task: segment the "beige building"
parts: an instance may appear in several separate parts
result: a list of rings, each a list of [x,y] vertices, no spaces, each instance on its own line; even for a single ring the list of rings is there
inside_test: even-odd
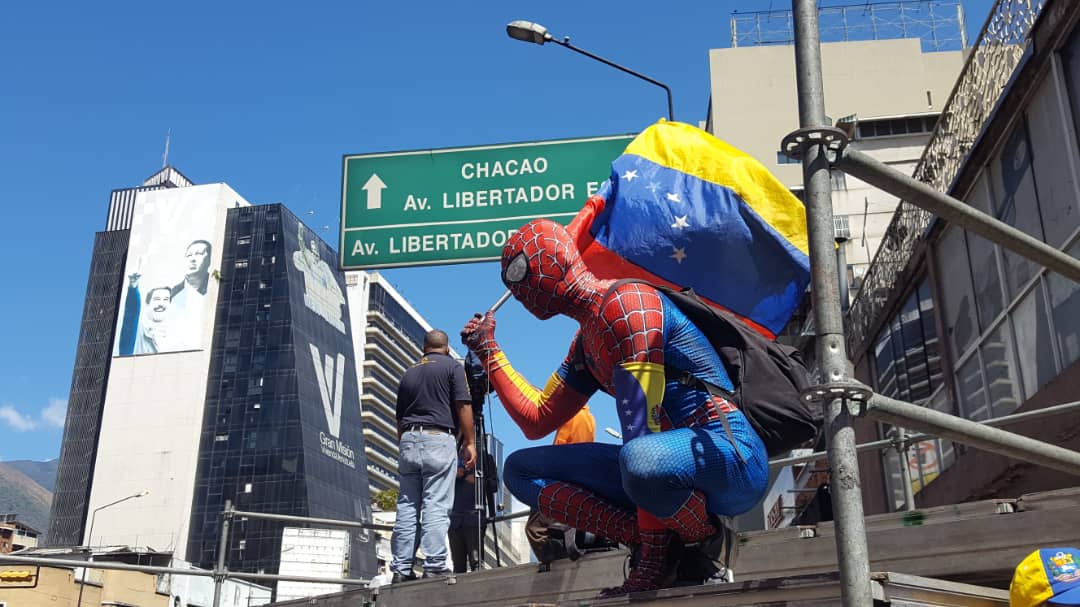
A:
[[[74,607],[79,600],[79,577],[76,570],[56,567],[41,567],[26,565],[0,565],[0,603],[13,607]],[[166,593],[158,593],[155,576],[137,572],[95,570],[88,574],[81,602],[85,606],[169,607],[171,597]]]
[[[851,146],[911,175],[962,66],[965,54],[960,51],[923,52],[919,38],[822,43],[822,64],[826,109],[834,125],[844,128],[852,135]],[[711,109],[706,128],[712,133],[755,157],[796,193],[802,190],[802,165],[780,153],[781,138],[799,128],[793,46],[785,45],[715,49],[710,51]],[[850,238],[844,247],[849,274],[855,288],[877,249],[899,200],[839,171],[833,177],[833,201],[838,233]]]
[[[15,514],[0,515],[0,554],[8,553],[29,548],[37,547],[40,532],[33,528],[18,521]]]
[[[149,607],[212,607],[215,581],[210,577],[172,574],[156,574],[133,571],[71,567],[12,564],[0,564],[0,607]],[[271,602],[271,589],[242,580],[228,579],[223,582],[220,607],[255,607]],[[134,565],[168,566],[180,570],[193,569],[189,564],[172,559],[170,554],[135,551],[120,547],[111,552],[99,552],[92,555],[96,562],[111,561]],[[82,558],[77,552],[60,549],[40,549],[22,554],[35,557]]]

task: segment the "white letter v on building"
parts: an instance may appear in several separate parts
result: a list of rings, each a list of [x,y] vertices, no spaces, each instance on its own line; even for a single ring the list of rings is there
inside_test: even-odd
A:
[[[329,432],[334,438],[339,438],[340,434],[345,358],[343,354],[338,354],[335,361],[329,354],[325,355],[325,362],[320,366],[320,350],[313,344],[309,344]]]

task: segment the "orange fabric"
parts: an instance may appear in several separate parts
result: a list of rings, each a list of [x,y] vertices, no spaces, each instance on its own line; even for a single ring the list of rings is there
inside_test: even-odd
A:
[[[555,445],[576,443],[595,442],[595,434],[596,422],[587,405],[577,411],[576,415],[557,429],[554,443]]]

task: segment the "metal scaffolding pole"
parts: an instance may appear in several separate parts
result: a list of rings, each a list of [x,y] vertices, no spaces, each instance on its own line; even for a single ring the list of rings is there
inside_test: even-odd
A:
[[[987,426],[1004,426],[1067,413],[1071,413],[1080,407],[1080,400],[1072,402],[991,419],[980,423]],[[787,466],[804,464],[822,460],[827,458],[827,454],[823,452],[814,452],[808,454],[770,460],[769,465],[771,470],[777,470]],[[857,452],[874,451],[889,448],[894,444],[892,437],[862,444],[857,446]],[[932,433],[920,433],[913,435],[905,437],[910,444],[914,444],[938,437]]]
[[[228,573],[226,562],[228,543],[229,529],[233,513],[232,504],[231,500],[226,500],[224,510],[221,516],[221,530],[216,563],[213,573],[214,584],[213,607],[219,607],[222,593],[222,587]]]
[[[920,406],[875,394],[866,403],[866,415],[891,424],[925,432],[984,450],[1029,462],[1071,474],[1080,475],[1080,454],[1048,443]]]
[[[393,526],[342,520],[277,514],[246,511],[232,510],[231,515],[235,518],[244,518],[268,520],[295,523],[305,525],[320,525],[332,527],[357,528],[375,530],[393,531]]]
[[[894,446],[897,455],[899,471],[903,490],[906,511],[911,511],[915,510],[914,491],[909,463],[909,451],[911,443],[909,441],[904,428],[899,426],[895,427]]]
[[[813,290],[813,307],[817,340],[817,356],[823,383],[827,386],[839,386],[850,381],[840,305],[835,250],[829,161],[823,145],[804,146],[802,158]],[[873,603],[869,571],[869,562],[854,432],[847,399],[825,395],[825,421],[838,561],[840,573],[842,604],[846,607],[864,607]],[[792,0],[794,22],[795,56],[800,125],[804,130],[828,127],[824,103],[817,7],[815,0]]]
[[[838,155],[835,164],[839,169],[965,229],[1075,281],[1080,282],[1080,261],[1038,239],[986,214],[963,202],[945,194],[924,183],[902,173],[860,151],[846,148]]]

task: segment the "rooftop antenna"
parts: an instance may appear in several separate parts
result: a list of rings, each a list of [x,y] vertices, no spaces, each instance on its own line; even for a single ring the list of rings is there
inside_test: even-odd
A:
[[[169,148],[171,136],[171,128],[169,128],[167,132],[163,156],[162,169],[166,168],[168,161]]]

